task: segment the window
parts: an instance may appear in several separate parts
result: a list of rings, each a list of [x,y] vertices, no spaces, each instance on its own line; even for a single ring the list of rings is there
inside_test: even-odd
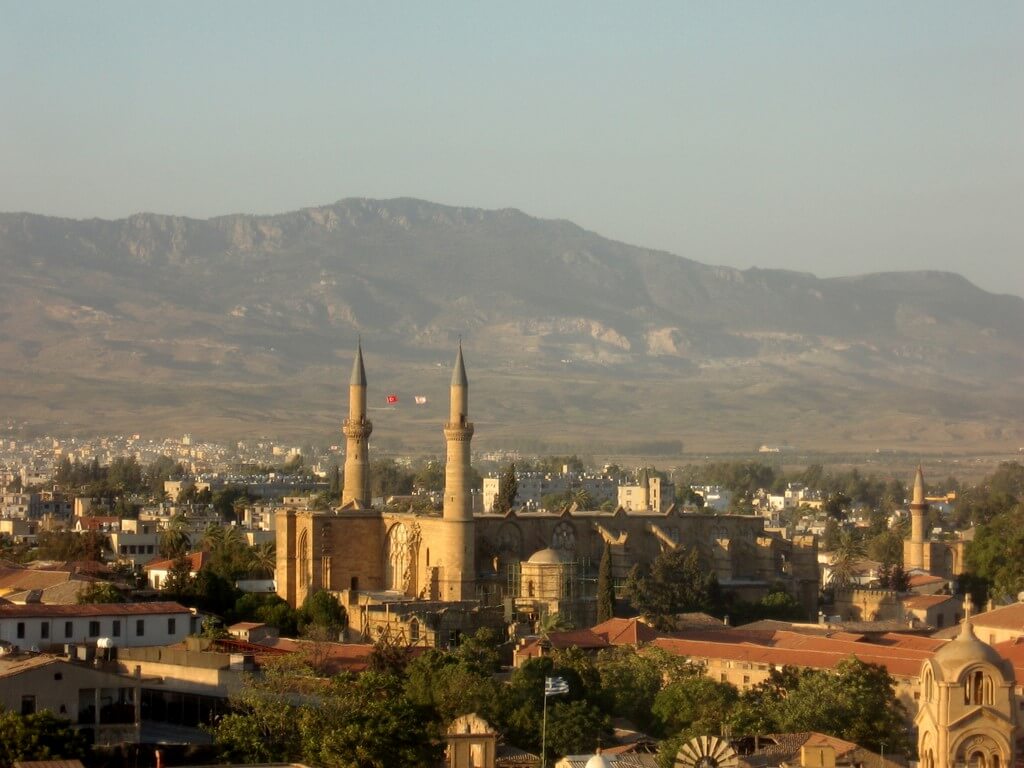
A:
[[[73,637],[73,621],[65,621],[64,630],[64,638],[68,639]]]
[[[25,639],[25,622],[18,622],[16,628],[16,635],[18,639]]]
[[[409,638],[411,643],[419,642],[420,629],[418,620],[414,618],[410,621],[409,628]]]
[[[121,633],[121,624],[120,620],[114,620],[112,624],[112,635],[115,637],[120,637]]]
[[[167,623],[167,632],[170,636],[176,634],[176,618],[168,618]]]
[[[138,638],[144,636],[145,632],[145,621],[142,619],[137,619],[135,626],[135,634]]]
[[[89,622],[88,630],[88,634],[90,638],[98,637],[100,634],[100,622],[96,620]]]
[[[35,714],[36,710],[36,699],[34,695],[23,695],[21,699],[21,715],[25,716]]]
[[[40,635],[41,639],[49,639],[50,635],[50,623],[47,621],[43,621],[40,626]]]

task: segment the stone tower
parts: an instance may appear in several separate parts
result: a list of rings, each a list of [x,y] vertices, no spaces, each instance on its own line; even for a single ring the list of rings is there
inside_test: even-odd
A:
[[[923,474],[920,464],[916,471],[910,508],[911,524],[910,547],[906,565],[907,569],[925,569],[925,545],[926,541],[925,528],[928,506],[925,497]]]
[[[915,721],[918,731],[919,768],[1009,768],[1015,764],[1016,733],[1013,669],[994,649],[976,637],[970,619],[965,619],[958,637],[941,648],[923,664],[921,675],[921,698]]]
[[[447,451],[443,513],[443,529],[439,578],[440,598],[446,600],[467,600],[475,598],[475,532],[469,482],[471,440],[474,432],[473,424],[468,421],[468,384],[460,345],[450,385],[450,416],[443,429]]]
[[[349,416],[344,422],[342,430],[346,438],[346,455],[344,469],[344,485],[341,497],[342,506],[353,504],[358,507],[370,507],[369,481],[368,441],[372,430],[372,424],[366,417],[366,388],[367,384],[360,341],[356,352],[349,384]]]

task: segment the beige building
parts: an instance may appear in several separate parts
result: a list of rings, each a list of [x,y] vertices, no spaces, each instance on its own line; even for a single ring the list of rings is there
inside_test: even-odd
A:
[[[70,720],[77,729],[86,731],[96,744],[136,743],[139,739],[141,697],[140,693],[141,677],[118,674],[48,654],[12,654],[0,656],[0,707],[23,715],[47,711],[60,718]]]
[[[636,485],[624,485],[618,487],[618,506],[627,511],[664,511],[674,504],[675,498],[675,488],[673,484],[665,482],[655,473],[650,472],[646,468],[640,471]]]
[[[300,605],[309,593],[323,589],[336,593],[349,609],[351,631],[361,634],[368,623],[365,612],[383,613],[392,624],[390,606],[401,607],[406,615],[416,616],[415,604],[464,603],[499,611],[530,592],[522,577],[535,553],[550,548],[575,565],[574,599],[581,605],[595,596],[597,567],[607,541],[612,550],[614,578],[623,580],[634,562],[651,561],[661,552],[679,547],[696,548],[705,567],[716,574],[722,586],[746,600],[757,600],[779,582],[801,601],[810,616],[817,614],[817,544],[810,535],[789,540],[764,528],[763,518],[686,513],[673,505],[663,508],[660,493],[665,490],[656,477],[649,477],[647,502],[608,511],[570,509],[557,512],[513,510],[506,514],[473,514],[468,479],[473,424],[468,419],[468,385],[461,348],[453,371],[449,418],[443,429],[447,451],[443,512],[388,512],[370,507],[368,488],[368,445],[373,426],[366,416],[366,379],[361,350],[357,352],[349,385],[349,412],[343,428],[347,444],[341,505],[327,512],[288,508],[277,512],[277,593],[292,605]],[[468,616],[470,609],[464,605],[458,609]],[[451,629],[466,632],[466,625]]]
[[[959,766],[974,768],[1005,768],[1016,764],[1017,707],[1013,667],[990,646],[977,638],[970,620],[964,622],[961,633],[922,665],[921,678],[922,693],[915,721],[918,731],[918,753],[920,768],[955,768]]]
[[[926,530],[929,506],[925,495],[923,473],[919,465],[915,475],[910,507],[911,525],[910,538],[904,541],[904,566],[908,572],[922,571],[950,579],[963,573],[965,568],[964,562],[967,541],[962,538],[945,541],[932,541]]]

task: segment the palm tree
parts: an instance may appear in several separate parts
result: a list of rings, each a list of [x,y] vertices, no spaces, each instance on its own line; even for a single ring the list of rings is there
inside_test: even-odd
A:
[[[161,555],[166,558],[173,559],[188,552],[190,544],[190,537],[187,520],[183,515],[177,514],[170,519],[166,528],[161,532],[159,547]]]
[[[858,566],[865,556],[865,545],[863,540],[854,535],[852,531],[844,530],[839,535],[839,539],[830,564],[831,573],[829,581],[829,585],[835,590],[841,590],[850,586],[858,573]]]
[[[252,576],[258,578],[272,578],[275,572],[276,566],[276,547],[274,541],[266,541],[250,550],[250,554],[249,569]]]
[[[584,510],[592,509],[593,500],[589,492],[584,488],[578,488],[573,490],[570,497],[572,503],[576,505],[577,509]]]
[[[217,523],[210,523],[204,531],[202,539],[202,545],[205,550],[212,552],[218,551],[223,548],[225,536],[225,528]]]
[[[538,620],[537,625],[537,632],[543,637],[548,637],[550,633],[572,629],[572,623],[563,617],[557,612],[553,612],[545,611]]]

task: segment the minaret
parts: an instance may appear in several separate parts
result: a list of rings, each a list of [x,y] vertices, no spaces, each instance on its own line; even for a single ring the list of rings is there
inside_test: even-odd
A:
[[[475,599],[475,546],[473,514],[469,483],[470,449],[474,428],[468,420],[468,385],[460,342],[450,387],[450,416],[443,429],[447,450],[443,512],[444,529],[440,581],[441,600],[464,600]]]
[[[907,565],[908,569],[925,569],[924,553],[926,544],[925,531],[926,517],[928,510],[928,505],[925,499],[924,483],[922,470],[920,464],[916,471],[910,508],[911,519],[910,556]]]
[[[369,484],[368,440],[372,430],[372,424],[366,417],[366,388],[367,384],[360,341],[357,348],[349,384],[349,414],[343,425],[342,430],[346,438],[346,454],[344,470],[344,485],[341,498],[342,507],[355,502],[356,506],[370,507]]]

